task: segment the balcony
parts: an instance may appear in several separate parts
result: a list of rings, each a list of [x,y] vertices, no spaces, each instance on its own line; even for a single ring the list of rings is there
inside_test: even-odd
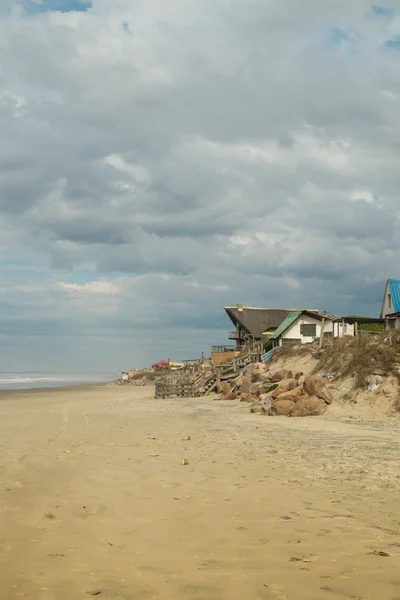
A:
[[[235,330],[234,332],[229,332],[228,339],[233,340],[237,340],[238,338],[238,334]]]
[[[217,353],[222,353],[235,352],[236,350],[236,346],[234,345],[222,345],[220,346],[212,346],[212,354]]]

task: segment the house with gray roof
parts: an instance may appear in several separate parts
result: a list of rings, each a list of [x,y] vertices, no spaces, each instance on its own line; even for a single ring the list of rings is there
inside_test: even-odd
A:
[[[225,306],[224,308],[233,325],[235,326],[235,330],[229,334],[229,339],[234,340],[236,345],[236,349],[240,350],[252,342],[265,340],[266,342],[291,313],[298,311],[300,309],[279,309],[250,307],[239,304],[235,306]],[[318,314],[318,309],[312,309],[307,312],[313,314]]]

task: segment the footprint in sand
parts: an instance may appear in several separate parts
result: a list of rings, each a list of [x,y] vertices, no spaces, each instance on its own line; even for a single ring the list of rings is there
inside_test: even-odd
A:
[[[288,600],[287,596],[282,592],[282,588],[276,584],[271,584],[273,585],[268,586],[268,588],[277,599],[278,597],[278,600]]]

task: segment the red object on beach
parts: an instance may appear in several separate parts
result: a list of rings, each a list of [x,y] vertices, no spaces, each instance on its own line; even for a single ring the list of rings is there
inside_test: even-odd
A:
[[[162,361],[155,363],[152,365],[152,369],[167,369],[169,366],[169,360],[167,361],[162,360]]]

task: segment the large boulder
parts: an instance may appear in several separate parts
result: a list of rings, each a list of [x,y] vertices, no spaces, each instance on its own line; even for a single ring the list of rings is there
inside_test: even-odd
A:
[[[260,382],[271,382],[269,370],[265,372],[258,375],[258,378]]]
[[[258,401],[258,398],[250,394],[246,393],[242,393],[240,397],[240,402],[244,402],[251,403]]]
[[[271,395],[272,394],[261,394],[258,401],[266,403],[271,403],[272,400]]]
[[[218,387],[217,392],[221,394],[226,397],[230,395],[232,388],[231,384],[229,382],[223,381],[222,383],[221,381]]]
[[[287,371],[283,370],[278,370],[280,371],[277,371],[270,373],[270,380],[275,383],[279,382],[286,378],[287,374]]]
[[[287,400],[278,400],[274,402],[273,403],[271,409],[272,415],[284,416],[288,416],[292,410],[294,406],[296,406],[294,402]]]
[[[242,381],[241,379],[241,384],[240,388],[242,393],[249,393],[250,391],[250,387],[252,384],[250,378],[248,377],[243,376]]]
[[[304,388],[307,393],[311,397],[316,397],[322,399],[327,404],[332,404],[332,394],[326,386],[327,380],[322,377],[318,376],[310,376],[305,379],[304,384]]]
[[[297,403],[303,395],[303,391],[301,387],[299,386],[291,390],[281,393],[278,397],[279,401],[286,400],[288,400]]]
[[[298,417],[317,416],[323,414],[327,408],[325,402],[321,399],[315,396],[313,397],[304,396],[300,398],[291,411],[290,416],[293,417]]]
[[[244,380],[244,377],[241,373],[234,381],[235,384],[238,389],[241,389],[242,384]]]
[[[268,370],[268,366],[264,363],[260,363],[254,363],[253,368],[253,374],[260,374],[264,373]]]
[[[297,381],[293,379],[283,379],[283,380],[279,382],[278,387],[274,390],[272,392],[272,399],[276,399],[283,393],[294,389],[299,386],[298,385]]]
[[[256,402],[250,405],[250,413],[267,414],[269,414],[270,410],[271,407],[260,402]]]
[[[265,384],[258,382],[256,383],[252,383],[249,388],[249,393],[253,395],[259,395],[265,391]]]

